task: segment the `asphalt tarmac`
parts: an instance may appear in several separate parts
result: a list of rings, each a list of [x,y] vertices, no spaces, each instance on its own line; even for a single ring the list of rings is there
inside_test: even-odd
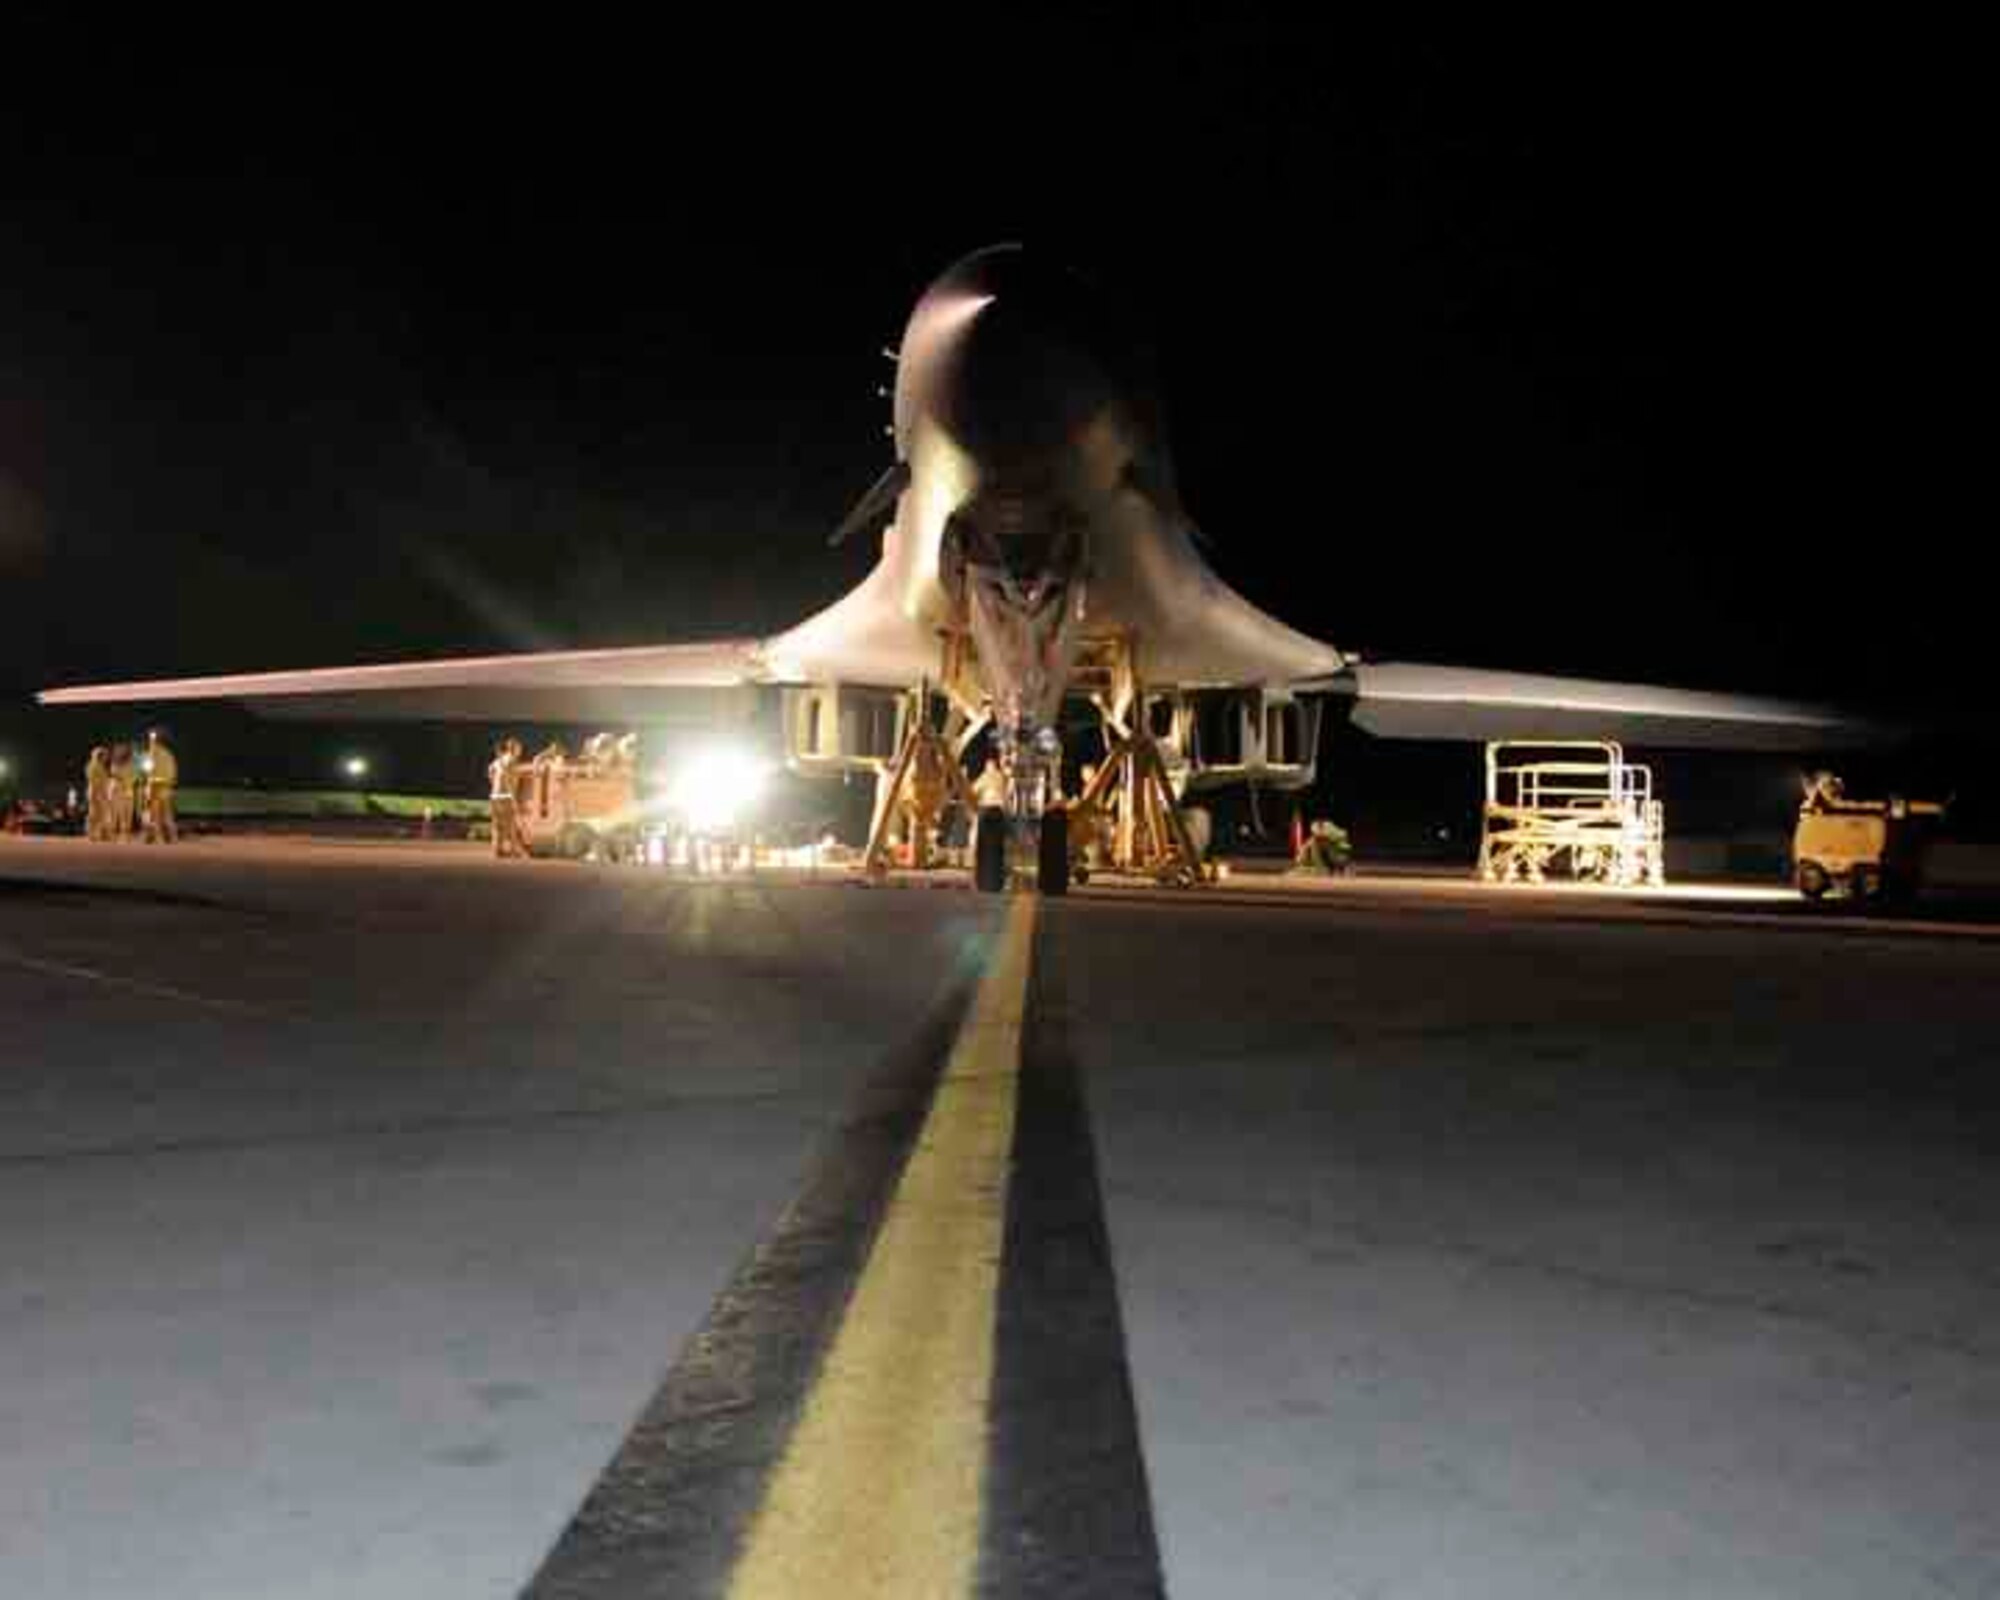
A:
[[[1106,887],[1056,903],[987,899],[950,885],[677,881],[652,873],[492,862],[460,847],[206,840],[175,850],[0,839],[0,1593],[30,1597],[917,1594],[1260,1596],[1985,1596],[2000,1592],[2000,1093],[2000,941],[1987,926],[1804,915],[1783,897],[1534,894],[1392,880],[1308,887],[1241,880],[1192,897]]]

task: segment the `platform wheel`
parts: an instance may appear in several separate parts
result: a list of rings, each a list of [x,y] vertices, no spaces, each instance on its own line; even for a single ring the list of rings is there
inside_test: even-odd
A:
[[[1008,817],[1001,807],[982,807],[978,813],[973,830],[973,874],[975,887],[981,892],[998,893],[1005,888],[1007,875]]]
[[[1067,893],[1071,876],[1068,817],[1065,810],[1055,809],[1045,813],[1039,821],[1037,860],[1037,890],[1045,896],[1059,896]]]
[[[1856,866],[1849,874],[1849,892],[1853,899],[1862,902],[1874,901],[1881,893],[1882,879],[1879,869],[1871,866]]]
[[[1828,873],[1816,862],[1808,860],[1798,862],[1795,873],[1795,884],[1801,894],[1810,900],[1819,900],[1826,894],[1830,884]]]

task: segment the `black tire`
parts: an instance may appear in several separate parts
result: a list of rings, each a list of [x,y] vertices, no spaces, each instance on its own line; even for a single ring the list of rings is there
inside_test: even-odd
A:
[[[578,861],[589,860],[596,845],[596,837],[592,830],[586,826],[574,823],[567,826],[561,834],[559,852],[565,858]]]
[[[974,885],[980,892],[997,893],[1005,888],[1007,873],[1007,845],[1008,821],[1005,811],[997,806],[980,808],[975,823],[973,837]]]
[[[1849,893],[1856,902],[1873,902],[1880,896],[1882,889],[1882,877],[1879,868],[1867,866],[1856,866],[1849,875]]]
[[[1039,823],[1037,867],[1037,889],[1043,896],[1058,896],[1066,894],[1070,881],[1070,874],[1068,813],[1064,810],[1053,809],[1044,813]]]
[[[1795,883],[1801,894],[1810,900],[1819,900],[1826,894],[1830,884],[1828,873],[1816,862],[1808,860],[1798,862],[1795,873]]]

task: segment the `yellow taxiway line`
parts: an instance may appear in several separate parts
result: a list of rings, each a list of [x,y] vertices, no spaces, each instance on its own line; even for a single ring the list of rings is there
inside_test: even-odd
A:
[[[997,1299],[1036,897],[1014,899],[994,960],[971,1004],[848,1308],[753,1522],[729,1583],[730,1600],[794,1600],[801,1596],[969,1596],[977,1570]]]

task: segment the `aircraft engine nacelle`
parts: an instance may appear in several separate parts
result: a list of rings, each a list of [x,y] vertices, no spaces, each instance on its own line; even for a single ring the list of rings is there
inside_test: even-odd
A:
[[[894,759],[905,736],[910,697],[903,692],[875,687],[831,683],[784,689],[780,705],[786,764],[804,772],[875,770]]]
[[[1314,782],[1323,703],[1319,697],[1298,697],[1285,688],[1269,687],[1244,690],[1198,691],[1180,697],[1175,716],[1175,741],[1186,764],[1185,791],[1196,792],[1244,783],[1279,791],[1305,788]]]

